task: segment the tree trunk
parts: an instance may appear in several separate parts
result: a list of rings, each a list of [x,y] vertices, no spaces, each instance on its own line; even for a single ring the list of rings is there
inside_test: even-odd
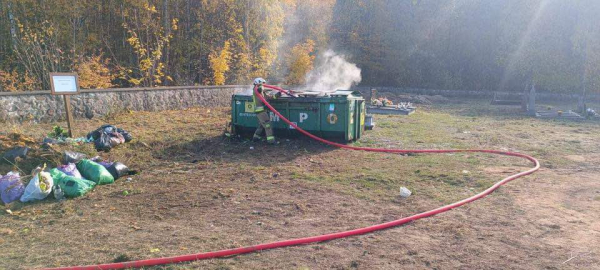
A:
[[[165,36],[168,40],[171,34],[170,17],[169,13],[168,0],[163,0],[164,18],[164,26]],[[164,47],[165,50],[164,55],[164,66],[167,67],[169,66],[169,59],[170,45],[169,47],[167,42]],[[166,79],[164,80],[163,81],[163,85],[167,85]]]
[[[13,47],[16,46],[17,33],[16,30],[16,24],[14,18],[14,17],[10,3],[7,3],[8,14],[10,27],[11,40],[11,44]]]

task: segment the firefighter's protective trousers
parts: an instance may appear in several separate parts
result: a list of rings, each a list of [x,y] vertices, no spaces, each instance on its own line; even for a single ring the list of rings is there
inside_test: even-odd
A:
[[[266,133],[267,141],[272,142],[276,139],[273,135],[273,131],[272,124],[270,120],[270,117],[264,106],[263,102],[253,93],[253,99],[255,110],[259,123],[258,127],[254,134],[254,138],[261,138],[263,131]],[[259,93],[263,94],[264,93],[262,84],[257,89]]]

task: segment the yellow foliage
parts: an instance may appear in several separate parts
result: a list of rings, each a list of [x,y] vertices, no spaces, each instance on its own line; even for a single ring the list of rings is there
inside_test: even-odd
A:
[[[178,31],[178,25],[179,19],[175,18],[173,20],[172,18],[171,26],[172,30],[176,31],[177,29]]]
[[[90,89],[95,89],[99,88],[104,89],[113,87],[112,81],[114,77],[108,67],[108,59],[102,60],[101,55],[93,56],[86,59],[75,64],[75,69],[79,76],[79,83],[81,88]]]
[[[293,47],[291,52],[288,58],[288,63],[289,73],[286,79],[286,84],[291,85],[301,85],[305,83],[305,78],[308,73],[313,69],[313,64],[315,56],[310,54],[314,51],[315,42],[309,39],[304,44],[298,44]]]
[[[122,67],[119,68],[119,77],[127,81],[135,86],[153,86],[161,84],[166,81],[172,81],[172,77],[167,77],[164,72],[165,65],[162,61],[164,52],[169,48],[173,35],[167,32],[161,23],[160,15],[155,6],[148,3],[144,2],[139,13],[130,13],[130,10],[126,10],[125,21],[122,25],[127,32],[128,36],[126,40],[133,49],[138,64],[131,69]],[[178,18],[172,19],[170,28],[174,31],[178,29]]]
[[[14,92],[21,91],[30,91],[35,90],[36,83],[35,79],[31,77],[27,71],[22,75],[18,74],[14,69],[12,72],[6,72],[0,69],[0,91]]]
[[[210,65],[213,72],[213,80],[215,85],[224,85],[226,81],[225,73],[230,70],[229,64],[232,54],[230,50],[230,42],[226,41],[221,51],[217,54],[213,52],[209,55]]]
[[[262,77],[264,78],[269,77],[269,73],[270,69],[274,63],[277,58],[277,54],[265,47],[261,47],[258,52],[257,60],[254,64],[254,70],[251,77]]]

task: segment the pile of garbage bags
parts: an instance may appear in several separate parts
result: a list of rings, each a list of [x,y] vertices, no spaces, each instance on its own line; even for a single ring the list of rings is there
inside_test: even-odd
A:
[[[390,100],[386,98],[380,98],[372,100],[372,105],[379,107],[384,107],[393,106],[393,102]]]
[[[94,188],[99,185],[111,184],[121,177],[130,174],[129,168],[123,164],[118,162],[103,162],[96,158],[87,160],[83,154],[71,152],[65,152],[65,164],[59,166],[50,170],[46,170],[46,165],[36,168],[32,173],[33,177],[26,186],[22,181],[22,178],[18,172],[10,172],[4,176],[0,175],[0,197],[3,203],[8,204],[17,200],[22,202],[26,202],[45,199],[52,193],[57,200],[82,196]]]
[[[128,132],[120,128],[118,128],[112,125],[104,125],[99,128],[91,132],[86,136],[89,141],[93,141],[97,151],[109,151],[114,147],[120,144],[124,143],[129,142],[133,139],[132,135]]]

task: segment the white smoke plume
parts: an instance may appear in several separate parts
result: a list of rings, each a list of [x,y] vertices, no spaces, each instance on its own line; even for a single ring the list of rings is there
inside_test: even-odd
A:
[[[338,90],[346,90],[362,81],[361,73],[361,69],[354,64],[347,61],[344,55],[338,54],[331,50],[328,50],[317,58],[317,67],[307,74],[306,79],[307,86],[303,90],[317,91],[322,92],[332,92]]]

